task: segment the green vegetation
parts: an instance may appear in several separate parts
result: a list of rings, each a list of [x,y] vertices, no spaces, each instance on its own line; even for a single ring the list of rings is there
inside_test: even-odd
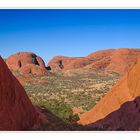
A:
[[[55,115],[63,120],[64,122],[69,123],[74,123],[79,120],[79,118],[77,114],[73,114],[71,107],[68,105],[63,103],[63,102],[56,100],[48,100],[50,101],[46,100],[42,100],[44,101],[38,100],[33,100],[34,105],[37,105],[43,108],[45,108],[51,112]]]
[[[25,89],[27,92],[33,104],[40,106],[47,109],[55,115],[60,118],[64,121],[69,123],[70,122],[75,122],[78,120],[78,116],[75,114],[73,114],[72,109],[73,107],[82,108],[83,112],[85,112],[89,110],[99,102],[99,101],[114,84],[118,78],[119,76],[115,73],[109,73],[109,74],[94,70],[91,70],[86,72],[84,71],[83,73],[79,71],[73,73],[70,71],[71,75],[60,74],[56,73],[51,76],[45,77],[39,77],[42,79],[47,79],[48,83],[28,83],[25,85]],[[33,77],[35,76],[34,74]]]

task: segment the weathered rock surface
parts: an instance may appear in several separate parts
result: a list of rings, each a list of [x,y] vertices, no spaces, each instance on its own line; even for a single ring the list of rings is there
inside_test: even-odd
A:
[[[38,121],[38,117],[35,109],[29,99],[24,89],[20,84],[16,78],[14,77],[10,71],[2,58],[0,56],[0,130],[13,130],[11,131],[18,130],[29,130],[37,125]]]
[[[108,70],[116,72],[121,74],[122,75],[126,74],[135,63],[136,63],[137,59],[140,55],[140,50],[130,49],[119,49],[115,51],[111,57],[111,59],[110,63],[106,68],[106,70]]]
[[[92,109],[84,114],[80,116],[80,120],[79,123],[85,125],[93,123],[99,120],[104,118],[109,114],[117,110],[121,107],[121,105],[128,101],[132,101],[133,100],[137,97],[140,96],[140,63],[140,59],[138,59],[137,63],[133,66],[129,72],[119,81],[117,83],[112,89],[111,91],[107,93],[105,97]]]
[[[12,71],[16,71],[20,72],[24,74],[30,74],[28,73],[39,75],[45,75],[49,73],[46,69],[45,66],[45,64],[41,57],[40,57],[33,53],[27,52],[20,52],[18,53],[17,53],[8,57],[8,60],[7,58],[6,62],[8,66]]]
[[[116,131],[135,131],[140,129],[140,101],[140,97],[137,97],[136,99],[132,101],[126,102],[117,110],[111,113],[105,117],[105,118],[98,121],[92,124],[89,124],[87,127],[88,129],[93,130],[99,130]]]
[[[102,70],[115,72],[121,74],[119,75],[123,75],[128,72],[131,67],[135,64],[138,56],[140,56],[140,50],[136,49],[129,49],[126,48],[122,49],[111,49],[107,50],[97,51],[91,54],[86,57],[80,57],[82,58],[76,57],[69,57],[57,56],[52,59],[48,64],[52,69],[54,71],[58,71],[82,68],[88,68],[86,69],[93,68],[94,68]]]
[[[56,56],[48,63],[48,67],[49,66],[51,67],[53,71],[60,71],[64,69],[64,70],[75,69],[83,67],[87,65],[87,63],[89,63],[88,59],[86,59],[82,57],[68,57],[60,56]]]
[[[25,65],[25,66],[20,68],[19,71],[21,73],[26,74],[30,74],[43,75],[49,75],[49,72],[44,68],[37,65],[32,64],[29,64]]]

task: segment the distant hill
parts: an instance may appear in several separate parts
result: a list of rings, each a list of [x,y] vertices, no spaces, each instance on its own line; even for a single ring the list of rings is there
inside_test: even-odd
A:
[[[127,72],[128,72],[131,67],[135,64],[138,56],[140,56],[140,49],[135,49],[124,48],[120,49],[111,49],[98,51],[94,52],[89,55],[85,57],[71,57],[59,56],[55,56],[48,64],[48,66],[50,66],[52,70],[56,72],[68,70],[72,69],[85,68],[87,69],[94,68],[106,71],[110,71],[118,73],[121,75],[123,75]]]

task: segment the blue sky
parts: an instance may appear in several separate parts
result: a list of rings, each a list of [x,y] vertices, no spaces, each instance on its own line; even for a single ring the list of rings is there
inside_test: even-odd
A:
[[[58,55],[71,56],[85,56],[96,50],[100,50],[114,48],[140,48],[140,10],[51,10],[0,10],[0,55],[3,57],[7,57],[12,54],[21,51],[26,51],[33,52],[39,55],[43,58],[45,62],[49,60],[54,56]]]

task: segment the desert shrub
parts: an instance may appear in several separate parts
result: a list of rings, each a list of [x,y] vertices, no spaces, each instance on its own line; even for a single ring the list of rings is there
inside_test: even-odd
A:
[[[60,73],[54,73],[53,72],[51,76],[47,76],[37,77],[36,75],[32,75],[31,79],[32,78],[34,78],[47,79],[48,83],[29,83],[25,85],[24,86],[25,89],[33,104],[44,107],[57,116],[63,120],[67,122],[74,122],[78,119],[73,113],[71,109],[72,106],[79,108],[79,107],[83,109],[85,111],[84,112],[89,110],[95,106],[102,98],[113,85],[117,80],[118,78],[117,74],[113,73],[104,75],[104,73],[99,71],[92,70],[83,73],[79,73],[79,72],[70,76],[64,76]],[[100,86],[97,85],[99,84]]]
[[[67,117],[67,121],[72,124],[75,124],[79,119],[79,118],[78,114],[71,114],[69,117],[68,119]]]
[[[38,100],[32,102],[34,103],[34,104],[42,107],[45,108],[51,112],[56,116],[63,120],[65,122],[70,123],[68,122],[72,123],[72,122],[74,123],[79,120],[79,117],[75,114],[73,114],[71,107],[67,104],[66,104],[61,101],[55,100],[51,100],[47,101],[47,100],[44,101]]]

